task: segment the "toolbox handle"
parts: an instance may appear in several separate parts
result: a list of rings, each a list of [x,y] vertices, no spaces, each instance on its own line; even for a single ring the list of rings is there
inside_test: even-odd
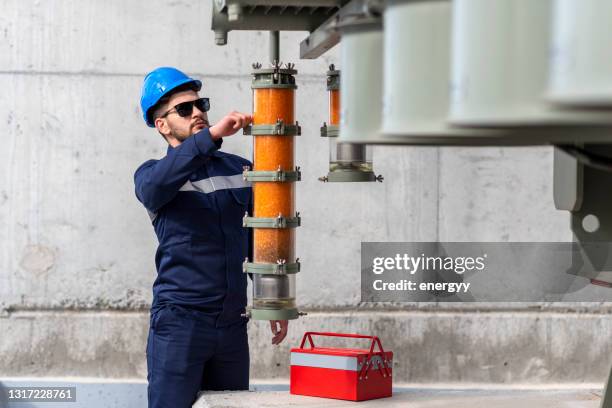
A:
[[[379,370],[384,377],[387,377],[391,375],[387,366],[385,359],[385,353],[379,338],[377,336],[353,334],[326,332],[306,332],[303,337],[300,348],[303,349],[307,339],[308,339],[311,348],[314,348],[314,343],[311,337],[314,335],[330,337],[356,338],[363,339],[371,339],[372,341],[368,355],[359,373],[359,379],[367,378],[367,373],[371,365],[372,357],[375,355],[374,348],[378,344],[379,352],[382,356],[382,364],[380,364]]]
[[[306,332],[303,337],[300,348],[304,348],[305,343],[308,338],[311,348],[314,348],[314,344],[312,340],[312,335],[331,337],[357,338],[364,339],[372,339],[373,343],[371,347],[372,350],[375,342],[377,343],[381,351],[383,351],[379,338],[376,336],[365,335],[355,334],[339,333],[327,332]]]

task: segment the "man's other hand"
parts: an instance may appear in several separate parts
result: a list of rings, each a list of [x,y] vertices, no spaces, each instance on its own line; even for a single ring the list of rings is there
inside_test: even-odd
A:
[[[288,320],[270,320],[270,325],[273,336],[272,340],[272,344],[275,345],[280,344],[286,336],[288,328]]]
[[[213,140],[217,140],[223,137],[232,135],[241,129],[252,123],[253,119],[252,115],[233,111],[224,117],[216,124],[209,128],[210,133]]]

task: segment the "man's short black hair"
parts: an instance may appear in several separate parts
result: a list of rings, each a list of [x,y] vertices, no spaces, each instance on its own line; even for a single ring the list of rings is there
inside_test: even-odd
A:
[[[152,117],[151,123],[154,123],[156,119],[162,116],[165,112],[160,109],[170,100],[173,94],[187,90],[193,90],[197,92],[198,90],[197,86],[192,83],[187,83],[177,87],[162,97],[154,106],[150,108],[149,112]]]

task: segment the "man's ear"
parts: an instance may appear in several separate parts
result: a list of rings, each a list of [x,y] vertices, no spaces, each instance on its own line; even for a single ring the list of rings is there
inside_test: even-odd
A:
[[[166,138],[170,134],[170,130],[166,120],[164,119],[166,118],[156,118],[154,122],[154,124],[159,133]]]

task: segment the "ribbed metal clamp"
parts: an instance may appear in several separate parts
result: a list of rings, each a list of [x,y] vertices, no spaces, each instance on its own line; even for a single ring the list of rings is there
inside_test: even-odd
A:
[[[279,169],[275,171],[252,171],[247,168],[246,167],[243,173],[243,178],[250,182],[293,182],[301,180],[301,173],[299,167],[295,167],[295,171],[284,171],[279,168]]]
[[[296,258],[295,263],[288,263],[284,260],[278,260],[276,264],[268,263],[258,263],[248,262],[247,258],[243,263],[243,273],[250,273],[263,274],[280,275],[295,274],[300,271],[300,267],[299,258]]]
[[[321,137],[338,137],[339,135],[339,126],[337,125],[328,125],[325,121],[320,129],[321,133]]]
[[[285,217],[279,214],[276,218],[269,218],[249,217],[247,212],[243,219],[243,227],[254,228],[273,228],[277,229],[284,228],[295,228],[301,226],[301,220],[299,216],[299,212],[296,212],[295,217]]]
[[[280,119],[278,119],[276,124],[250,125],[244,128],[243,133],[245,135],[249,135],[258,136],[262,135],[271,136],[297,136],[301,135],[301,128],[297,120],[294,125],[287,125]]]

